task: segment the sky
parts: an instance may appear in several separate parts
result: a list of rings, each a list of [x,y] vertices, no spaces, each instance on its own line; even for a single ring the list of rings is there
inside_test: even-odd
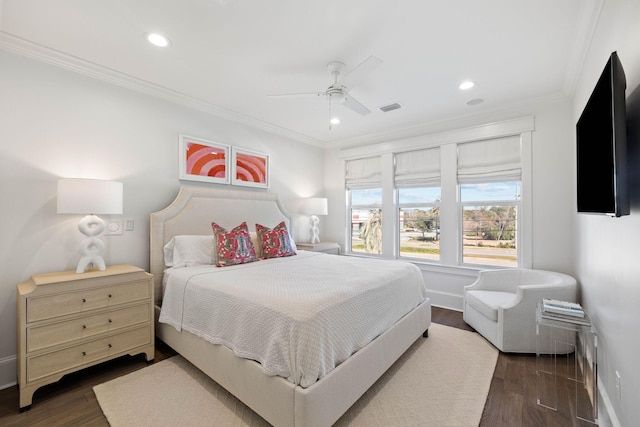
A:
[[[520,182],[501,182],[499,183],[465,184],[460,186],[461,202],[490,201],[514,201],[519,199],[520,193]],[[425,188],[405,188],[399,189],[399,203],[436,203],[441,199],[440,187],[429,187]],[[352,205],[381,205],[382,201],[382,191],[379,187],[378,189],[366,189],[352,190]]]

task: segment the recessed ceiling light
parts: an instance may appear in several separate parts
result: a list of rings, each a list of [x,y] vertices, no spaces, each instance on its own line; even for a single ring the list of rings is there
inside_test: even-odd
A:
[[[162,35],[157,33],[149,33],[145,34],[147,41],[156,46],[161,47],[166,47],[170,44],[169,39]]]
[[[340,119],[336,117],[332,117],[334,118],[331,118],[330,122],[332,123],[330,124],[338,124],[340,123]]]
[[[466,90],[471,88],[476,84],[472,81],[464,81],[459,85],[459,89],[464,90]]]

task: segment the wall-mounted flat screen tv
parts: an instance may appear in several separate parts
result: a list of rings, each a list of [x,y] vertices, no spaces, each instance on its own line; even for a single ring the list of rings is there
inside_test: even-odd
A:
[[[612,215],[617,217],[630,214],[627,169],[627,152],[626,101],[625,95],[626,85],[624,70],[616,52],[613,52],[610,57],[576,125],[577,143],[577,212]]]

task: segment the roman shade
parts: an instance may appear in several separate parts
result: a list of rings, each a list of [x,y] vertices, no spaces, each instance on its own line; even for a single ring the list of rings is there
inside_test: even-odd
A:
[[[347,189],[368,188],[376,187],[381,185],[381,160],[379,156],[369,158],[349,160],[346,163],[345,181]]]
[[[457,174],[459,183],[470,183],[491,182],[521,180],[522,167],[521,162],[521,148],[519,135],[501,138],[471,142],[458,144],[458,157]]]
[[[422,187],[440,183],[440,147],[426,149],[399,153],[395,154],[395,167],[394,180],[396,188],[407,187]]]

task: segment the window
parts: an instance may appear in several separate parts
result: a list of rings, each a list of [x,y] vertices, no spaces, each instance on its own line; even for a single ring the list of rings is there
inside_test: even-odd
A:
[[[458,177],[461,211],[461,229],[462,263],[511,267],[518,267],[518,248],[517,242],[521,193],[521,149],[519,136],[502,138],[458,144]]]
[[[352,253],[381,254],[382,248],[382,188],[376,188],[374,189],[358,189],[350,190],[351,208],[350,207],[351,224],[350,247]]]
[[[346,162],[345,178],[347,190],[348,208],[351,226],[348,241],[349,252],[376,255],[380,255],[382,251],[382,199],[381,176],[381,161],[380,157],[351,160]]]
[[[346,208],[345,253],[395,258],[421,264],[421,268],[437,270],[461,266],[478,268],[489,266],[530,268],[532,252],[531,183],[531,134],[534,120],[530,117],[506,122],[413,138],[371,146],[346,149],[341,155],[345,160]]]
[[[518,235],[518,213],[520,209],[520,182],[500,182],[496,183],[470,184],[460,185],[460,192],[462,215],[462,262],[466,264],[475,264],[514,267],[518,267],[518,253],[517,249]]]
[[[399,224],[399,256],[424,260],[440,261],[440,187],[422,187],[420,188],[398,188]]]
[[[397,190],[398,222],[398,253],[400,257],[417,258],[423,260],[440,261],[440,202],[441,198],[440,179],[440,147],[435,147],[421,150],[398,153],[395,156],[394,183]]]

